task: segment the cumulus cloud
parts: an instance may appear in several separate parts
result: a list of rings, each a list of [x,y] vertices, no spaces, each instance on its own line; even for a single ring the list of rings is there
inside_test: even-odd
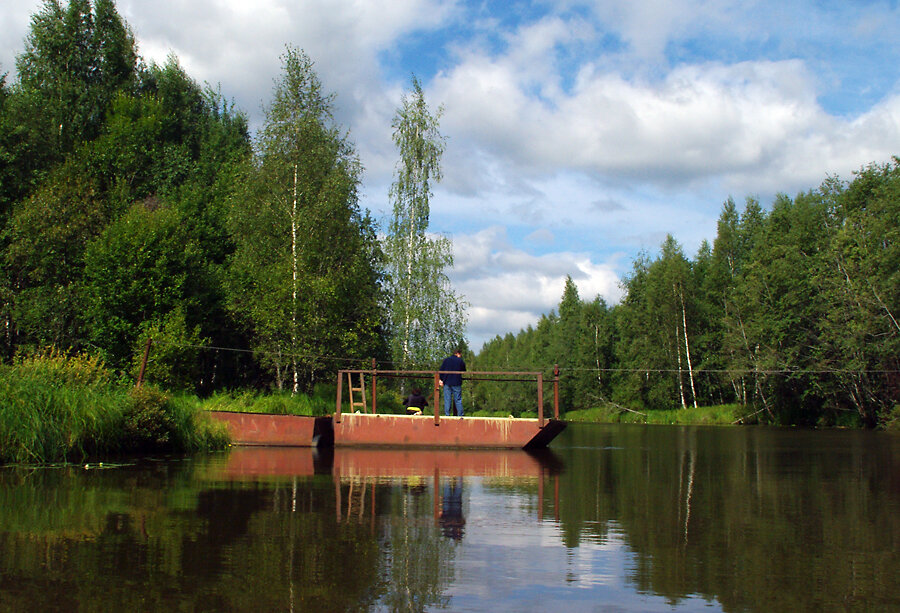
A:
[[[585,172],[612,182],[644,182],[675,189],[722,180],[731,188],[748,190],[799,189],[821,179],[829,172],[849,172],[869,159],[884,159],[892,154],[900,137],[895,98],[886,100],[861,117],[849,120],[827,114],[817,102],[817,79],[800,60],[740,62],[732,65],[714,62],[676,67],[659,81],[629,80],[619,74],[601,71],[592,63],[584,63],[570,93],[556,91],[549,100],[530,94],[532,88],[512,54],[501,58],[471,57],[435,81],[435,97],[444,101],[448,110],[445,124],[453,137],[486,154],[500,156],[515,165],[506,167],[510,173],[551,173],[563,168]]]
[[[573,278],[582,299],[591,300],[598,295],[611,304],[621,297],[615,260],[595,263],[588,254],[565,251],[536,256],[515,247],[509,242],[505,228],[496,226],[471,234],[453,236],[455,266],[450,276],[454,286],[470,303],[468,333],[473,345],[477,347],[494,335],[517,330],[536,323],[541,315],[555,309],[561,299],[567,274]]]
[[[27,34],[32,14],[38,10],[39,5],[19,2],[0,3],[0,75],[8,73],[10,79],[15,71],[15,57],[24,50],[25,43],[24,39]]]
[[[435,0],[364,1],[360,0],[262,0],[252,3],[224,0],[142,2],[119,0],[118,9],[135,31],[143,57],[162,63],[173,53],[194,79],[216,85],[259,125],[261,104],[269,98],[285,44],[303,48],[314,61],[326,91],[336,92],[336,119],[349,129],[366,170],[361,202],[381,218],[389,213],[387,194],[396,158],[389,125],[409,80],[409,40],[416,37],[442,60],[422,78],[431,108],[443,105],[442,132],[448,137],[443,181],[432,200],[432,230],[453,234],[456,258],[453,282],[470,300],[470,336],[474,339],[520,329],[559,304],[565,276],[571,273],[583,298],[618,299],[617,276],[638,248],[654,251],[669,232],[691,253],[703,238],[712,238],[721,203],[729,196],[764,195],[810,189],[831,173],[846,177],[867,162],[888,160],[900,141],[900,83],[886,67],[900,63],[895,37],[900,25],[900,9],[876,2],[835,4],[823,10],[810,1],[728,0],[559,0],[532,3],[524,13],[499,3]],[[13,70],[31,16],[42,4],[35,0],[0,5],[0,73]],[[827,102],[837,97],[845,110],[837,113]],[[387,56],[400,67],[391,73]]]

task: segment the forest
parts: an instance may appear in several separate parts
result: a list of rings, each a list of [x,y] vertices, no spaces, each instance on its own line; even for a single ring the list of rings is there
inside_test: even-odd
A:
[[[755,198],[748,197],[741,211],[731,198],[723,204],[713,242],[704,241],[691,259],[674,237],[668,236],[656,255],[641,254],[621,282],[625,295],[619,304],[609,305],[601,298],[582,300],[572,279],[568,278],[557,311],[543,316],[535,326],[487,342],[476,359],[478,369],[528,368],[557,363],[560,369],[560,407],[571,410],[599,407],[638,411],[735,404],[739,413],[764,423],[811,425],[879,426],[897,421],[900,402],[900,215],[900,159],[895,157],[890,163],[868,165],[848,181],[829,176],[819,187],[793,197],[778,195],[767,211]],[[509,407],[528,403],[521,385],[476,386],[476,402]]]
[[[199,86],[171,56],[164,65],[146,64],[138,56],[134,36],[111,0],[73,0],[66,5],[48,0],[32,19],[31,30],[16,61],[17,82],[0,82],[0,318],[3,322],[0,352],[4,360],[49,347],[97,356],[116,372],[133,374],[147,338],[153,338],[153,356],[147,378],[164,387],[209,392],[218,388],[249,386],[307,389],[335,364],[321,362],[320,355],[348,358],[385,357],[386,343],[381,314],[384,263],[374,221],[358,206],[357,195],[362,169],[352,143],[332,116],[333,97],[323,91],[310,59],[301,51],[288,47],[282,57],[283,73],[266,108],[266,120],[253,140],[245,117],[216,88]]]
[[[386,238],[357,200],[363,169],[347,131],[333,120],[333,95],[323,91],[310,57],[288,46],[261,128],[251,137],[246,116],[217,88],[198,85],[171,56],[163,66],[141,60],[133,33],[110,0],[45,0],[17,57],[15,82],[0,76],[0,358],[4,363],[50,348],[99,359],[122,378],[134,377],[148,339],[154,343],[147,379],[163,388],[206,395],[225,389],[312,391],[317,384],[333,381],[335,369],[380,364],[421,365],[462,339],[465,322],[463,298],[454,295],[445,312],[398,312],[392,298],[412,285],[396,276],[417,252],[429,285],[451,291],[442,269],[453,265],[449,241],[427,239],[429,182],[440,179],[439,158],[444,145],[417,81],[396,118],[394,137],[403,163],[391,195],[395,211]],[[759,421],[774,423],[877,426],[898,418],[900,383],[900,159],[863,168],[849,181],[830,176],[819,187],[791,198],[781,194],[767,209],[750,197],[741,210],[730,198],[723,206],[716,237],[690,258],[671,236],[656,255],[642,254],[622,281],[625,296],[619,304],[582,299],[570,277],[557,310],[524,331],[495,338],[468,359],[470,370],[533,370],[559,364],[563,411],[609,406],[641,411],[738,403]],[[467,393],[476,406],[516,414],[530,392],[515,385],[474,383]],[[430,137],[429,148],[407,141],[417,122]],[[432,308],[436,301],[424,296],[421,309]],[[423,150],[430,151],[428,159],[408,159]]]

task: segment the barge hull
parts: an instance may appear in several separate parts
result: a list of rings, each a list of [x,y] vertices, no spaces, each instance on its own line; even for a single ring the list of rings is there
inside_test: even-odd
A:
[[[546,447],[566,426],[564,421],[549,419],[542,428],[537,419],[492,418],[478,417],[443,417],[438,421],[430,417],[382,414],[342,414],[339,422],[333,417],[311,417],[210,411],[210,417],[226,424],[235,444],[313,447],[348,446],[372,446],[534,449]]]

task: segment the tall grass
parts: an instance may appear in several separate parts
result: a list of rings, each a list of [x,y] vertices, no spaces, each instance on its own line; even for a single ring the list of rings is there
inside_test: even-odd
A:
[[[200,401],[198,405],[202,410],[312,416],[323,416],[332,414],[335,410],[336,388],[333,384],[321,383],[316,385],[311,394],[292,394],[288,391],[261,393],[249,391],[220,392]],[[395,413],[406,413],[399,395],[395,390],[379,388],[377,395],[377,411],[382,414]],[[349,411],[348,393],[345,386],[343,396],[342,411]],[[368,409],[371,398],[367,395],[366,400]]]
[[[237,392],[218,392],[207,398],[199,401],[198,407],[207,411],[222,411],[290,415],[323,416],[328,414],[334,410],[334,398],[329,399],[301,394],[292,395],[288,392],[276,392],[265,394],[249,391],[239,391]]]
[[[21,359],[10,365],[0,366],[0,462],[34,463],[64,461],[79,461],[94,456],[140,452],[185,451],[222,447],[227,444],[227,435],[222,427],[205,420],[193,407],[173,400],[161,392],[147,388],[137,390],[116,383],[100,361],[82,356],[68,356],[53,350]]]
[[[578,422],[615,423],[702,425],[728,425],[733,424],[746,412],[746,408],[736,404],[694,408],[690,407],[681,409],[644,411],[640,412],[623,410],[619,407],[611,405],[603,407],[566,412],[562,419]]]

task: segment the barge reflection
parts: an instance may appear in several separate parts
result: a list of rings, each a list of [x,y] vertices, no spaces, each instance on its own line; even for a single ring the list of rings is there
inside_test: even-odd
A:
[[[208,466],[205,479],[217,481],[233,481],[282,480],[330,474],[334,482],[336,518],[339,522],[366,518],[374,523],[377,500],[375,484],[398,484],[407,491],[424,493],[429,488],[433,493],[433,516],[447,536],[459,540],[463,536],[462,497],[465,478],[513,479],[536,483],[538,492],[538,521],[543,521],[544,498],[547,493],[548,480],[552,492],[554,517],[559,518],[559,477],[565,468],[563,462],[552,450],[544,449],[538,451],[428,448],[311,448],[256,446],[233,447],[225,458]]]
[[[210,466],[208,477],[217,480],[239,480],[266,477],[289,477],[331,474],[338,478],[355,476],[383,479],[430,476],[436,473],[464,477],[539,477],[559,474],[565,469],[562,461],[554,452],[548,449],[533,452],[514,450],[339,448],[316,449],[310,448],[255,446],[233,447],[223,462]]]

